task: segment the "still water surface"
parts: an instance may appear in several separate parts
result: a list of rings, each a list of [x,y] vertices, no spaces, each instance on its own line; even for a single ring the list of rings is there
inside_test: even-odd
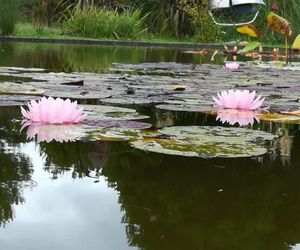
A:
[[[210,61],[211,52],[209,56],[202,57],[197,54],[191,54],[183,53],[183,49],[165,48],[123,47],[117,46],[81,45],[59,44],[43,44],[0,42],[0,66],[2,66],[44,68],[53,71],[63,71],[67,72],[78,71],[88,71],[97,72],[105,70],[108,68],[112,67],[112,63],[129,63],[134,64],[146,62],[167,62],[198,63],[206,63]],[[215,63],[223,63],[223,57],[220,52],[215,59]],[[239,58],[244,60],[246,58]]]
[[[79,250],[83,249],[96,250],[132,249],[163,250],[199,249],[252,250],[272,249],[277,250],[299,249],[300,237],[300,131],[299,125],[287,125],[268,123],[255,124],[253,128],[268,131],[282,135],[277,151],[261,157],[238,159],[215,159],[207,160],[195,158],[178,157],[144,152],[130,147],[126,142],[118,143],[114,142],[38,143],[26,139],[26,131],[20,131],[20,111],[18,107],[0,107],[0,250],[27,250],[44,249]],[[75,64],[75,60],[62,60],[63,66],[57,56],[61,54],[61,59],[71,54],[80,58],[87,56],[84,51],[91,49],[91,60],[95,59],[92,51],[100,49],[99,58],[112,62],[135,63],[146,61],[145,54],[150,55],[158,61],[171,60],[175,50],[150,49],[153,53],[141,48],[107,48],[71,46],[69,52],[67,46],[58,45],[0,44],[4,48],[10,47],[4,61],[1,57],[1,65],[9,66],[40,67],[58,71],[67,65],[66,70],[94,70],[88,66],[93,64],[86,59],[87,63]],[[167,125],[220,125],[213,117],[192,113],[173,112],[161,113],[153,109],[141,111],[151,115],[149,121],[156,127]],[[136,51],[136,57],[128,58],[122,56],[130,55]],[[40,55],[36,50],[42,51]]]

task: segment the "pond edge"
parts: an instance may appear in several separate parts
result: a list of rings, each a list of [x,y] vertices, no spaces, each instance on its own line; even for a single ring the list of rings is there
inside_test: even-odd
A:
[[[69,38],[65,39],[57,38],[45,38],[27,37],[5,36],[0,36],[0,41],[5,42],[17,42],[40,43],[51,43],[70,44],[91,45],[95,45],[118,46],[122,46],[145,47],[150,47],[173,48],[190,48],[199,49],[203,48],[210,49],[223,49],[225,45],[221,44],[202,44],[178,43],[156,42],[130,41],[122,40],[111,40],[89,39],[77,39]]]

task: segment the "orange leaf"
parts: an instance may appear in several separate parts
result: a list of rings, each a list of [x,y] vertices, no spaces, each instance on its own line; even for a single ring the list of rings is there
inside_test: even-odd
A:
[[[267,17],[268,24],[269,28],[275,32],[277,32],[286,36],[290,36],[292,35],[292,31],[290,25],[290,24],[287,20],[272,12],[270,12]]]
[[[255,26],[248,24],[247,25],[243,25],[237,28],[236,30],[241,34],[245,34],[251,37],[256,38],[260,36],[260,32],[257,30]]]

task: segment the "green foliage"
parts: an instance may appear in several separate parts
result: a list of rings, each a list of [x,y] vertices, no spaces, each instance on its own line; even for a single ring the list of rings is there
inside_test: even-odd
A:
[[[0,34],[3,35],[11,35],[15,32],[18,19],[18,1],[16,0],[2,0],[0,4],[0,14],[1,12],[0,19]]]
[[[147,17],[145,21],[150,32],[155,33],[174,36],[178,38],[182,37],[187,34],[191,31],[190,27],[190,23],[185,17],[185,13],[179,9],[177,1],[171,1],[149,0],[139,0],[135,3],[141,10],[144,15],[147,14]]]
[[[247,45],[242,49],[238,51],[238,53],[242,53],[240,54],[251,52],[261,45],[261,43],[257,41],[252,41],[251,43],[250,41],[248,45]]]
[[[143,27],[143,21],[145,17],[141,17],[141,13],[139,9],[132,12],[125,12],[121,14],[115,11],[111,11],[94,7],[90,7],[82,10],[75,9],[72,15],[69,19],[65,21],[64,26],[68,34],[84,37],[91,38],[121,38],[130,39],[139,37],[145,30]]]
[[[178,0],[133,0],[117,0],[113,1],[109,0],[102,0],[100,1],[94,1],[94,4],[112,10],[116,10],[120,12],[131,10],[140,9],[142,16],[147,16],[144,21],[144,22],[147,27],[149,32],[153,34],[158,34],[166,36],[172,36],[178,38],[182,38],[192,32],[190,20],[186,16],[184,12],[179,8],[178,4]]]
[[[203,1],[200,3],[198,3],[194,1],[191,2],[187,0],[180,0],[180,7],[191,19],[194,27],[195,33],[194,37],[195,37],[196,42],[200,42],[205,43],[214,42],[218,41],[219,36],[220,32],[220,28],[214,24],[209,16],[208,12],[209,2],[208,0]]]

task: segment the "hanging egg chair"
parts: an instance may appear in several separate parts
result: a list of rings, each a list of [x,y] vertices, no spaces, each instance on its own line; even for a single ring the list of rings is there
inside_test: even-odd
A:
[[[209,15],[210,15],[215,24],[222,26],[240,26],[253,23],[256,19],[259,13],[261,7],[265,5],[264,0],[211,0]]]

